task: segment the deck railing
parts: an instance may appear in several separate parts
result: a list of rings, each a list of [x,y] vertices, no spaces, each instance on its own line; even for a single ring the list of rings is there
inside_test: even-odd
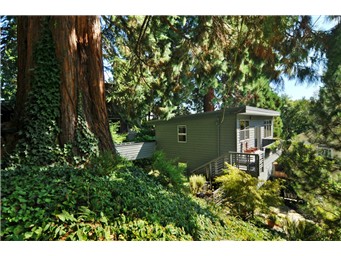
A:
[[[259,172],[263,170],[263,165],[264,163],[262,154],[252,154],[246,153],[230,152],[230,159],[229,163],[235,166],[239,169],[245,171],[254,177],[258,177],[259,176]]]
[[[273,139],[264,139],[263,142],[263,150],[253,150],[247,153],[231,152],[228,153],[210,161],[202,165],[190,172],[190,174],[201,174],[206,176],[207,180],[212,181],[213,178],[222,174],[225,167],[225,162],[235,166],[239,169],[244,171],[250,174],[251,176],[264,179],[266,180],[272,174],[268,171],[272,172],[272,163],[280,156],[281,152],[278,148],[275,153],[270,152],[270,146],[277,140]]]
[[[225,167],[225,163],[227,163],[229,159],[229,156],[226,154],[212,160],[211,161],[200,166],[192,171],[191,170],[191,174],[201,174],[206,176],[207,180],[211,181],[214,177],[221,175],[224,172],[222,171]]]
[[[225,162],[235,166],[241,170],[245,171],[251,175],[255,177],[259,177],[259,172],[262,172],[264,167],[264,161],[263,154],[253,154],[233,152],[229,152],[229,154],[226,154],[214,159],[209,162],[202,165],[190,172],[190,174],[199,174],[203,175],[210,181],[215,177],[223,174],[223,170],[225,167]]]

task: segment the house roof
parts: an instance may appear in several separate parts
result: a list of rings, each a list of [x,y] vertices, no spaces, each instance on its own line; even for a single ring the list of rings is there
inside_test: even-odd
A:
[[[276,116],[280,116],[280,112],[272,110],[260,108],[253,107],[247,106],[245,106],[245,110],[244,113],[240,113],[240,115],[245,115],[262,116],[272,116],[272,117]]]
[[[166,122],[172,120],[193,119],[202,118],[210,116],[218,116],[222,114],[235,114],[242,115],[263,116],[272,116],[270,117],[278,116],[281,114],[277,111],[266,109],[254,107],[246,106],[241,106],[243,107],[239,107],[227,108],[215,111],[199,113],[195,114],[177,116],[172,118],[168,120],[152,120],[148,122],[148,123],[152,125]]]

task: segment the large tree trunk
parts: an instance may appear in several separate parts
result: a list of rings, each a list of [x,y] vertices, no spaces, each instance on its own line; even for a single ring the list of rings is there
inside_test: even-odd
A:
[[[22,129],[25,106],[27,99],[28,94],[31,88],[31,84],[32,72],[34,67],[33,58],[33,49],[39,37],[41,17],[31,17],[23,16],[18,18],[17,30],[18,40],[18,64],[17,87],[16,98],[15,113],[15,117],[16,125],[18,129]]]
[[[212,87],[211,86],[208,90],[207,94],[204,97],[204,112],[209,112],[214,111],[214,107],[213,100],[215,96],[214,93],[214,88]]]
[[[101,43],[100,22],[98,17],[92,16],[54,16],[56,17],[49,17],[48,27],[52,33],[55,50],[55,54],[59,64],[60,70],[60,115],[59,124],[60,128],[59,139],[60,146],[67,144],[74,144],[79,115],[83,116],[89,129],[99,141],[99,150],[104,151],[109,150],[115,152],[114,146],[109,129],[109,125],[106,107]],[[33,51],[36,44],[39,39],[43,24],[43,21],[48,17],[18,17],[18,65],[19,69],[16,114],[19,121],[23,120],[24,112],[24,105],[31,87],[31,70],[34,70],[35,65],[33,55]]]

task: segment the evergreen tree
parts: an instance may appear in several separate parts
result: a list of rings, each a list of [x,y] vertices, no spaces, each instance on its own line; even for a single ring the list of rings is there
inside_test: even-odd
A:
[[[111,94],[110,100],[114,102],[117,111],[130,120],[146,116],[148,112],[169,117],[175,114],[184,113],[191,111],[201,112],[205,109],[212,110],[214,106],[233,106],[245,104],[261,107],[279,108],[279,99],[269,85],[272,80],[281,84],[281,74],[303,79],[313,77],[316,72],[314,65],[306,66],[306,61],[316,63],[319,59],[319,34],[312,30],[311,18],[307,16],[280,16],[276,17],[250,16],[155,16],[151,17],[129,16],[119,16],[117,17],[104,17],[105,27],[103,31],[105,38],[105,55],[112,68],[114,86],[110,88]],[[307,55],[312,49],[316,50],[314,56]],[[129,94],[129,99],[123,96]]]
[[[0,61],[1,66],[0,71],[1,94],[1,98],[5,100],[14,100],[15,96],[16,87],[17,79],[17,32],[16,17],[2,16],[0,21],[1,25],[1,43],[0,52],[1,56]]]
[[[318,99],[314,101],[311,110],[311,114],[314,115],[316,124],[314,128],[318,141],[322,144],[324,144],[341,151],[341,23],[337,23],[339,24],[331,31],[329,36],[327,37],[326,44],[327,70],[323,77],[324,86],[320,90]]]
[[[282,135],[285,140],[288,140],[292,138],[296,135],[309,131],[315,126],[316,122],[315,118],[310,114],[311,101],[306,99],[298,100],[291,100],[287,97],[283,97],[283,104],[281,108],[280,108],[283,125],[283,131]]]

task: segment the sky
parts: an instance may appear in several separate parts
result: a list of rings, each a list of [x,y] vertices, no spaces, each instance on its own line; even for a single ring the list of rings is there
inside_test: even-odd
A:
[[[306,83],[300,84],[296,82],[298,81],[293,80],[289,80],[284,78],[284,90],[277,93],[280,95],[285,95],[289,96],[289,98],[293,100],[297,100],[305,98],[306,99],[310,99],[310,98],[318,95],[319,88],[322,84],[321,83],[315,84],[310,84]]]

